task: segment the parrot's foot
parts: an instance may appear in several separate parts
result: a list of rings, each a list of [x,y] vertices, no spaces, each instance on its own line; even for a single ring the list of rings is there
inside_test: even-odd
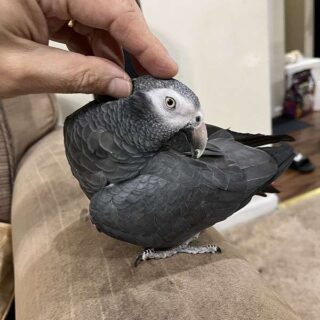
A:
[[[195,254],[212,253],[221,253],[221,249],[217,246],[216,245],[196,246],[189,246],[189,243],[194,240],[194,238],[190,240],[189,240],[183,244],[177,247],[167,250],[159,250],[149,249],[145,250],[139,254],[136,258],[134,264],[136,268],[140,262],[152,259],[164,259],[175,255],[179,253]]]

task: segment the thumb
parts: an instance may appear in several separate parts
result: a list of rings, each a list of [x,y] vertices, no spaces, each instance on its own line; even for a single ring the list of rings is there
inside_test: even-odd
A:
[[[90,56],[85,56],[80,54],[37,44],[26,50],[12,50],[10,56],[5,61],[7,77],[9,86],[7,95],[14,95],[30,93],[50,92],[69,93],[93,93],[109,95],[116,97],[123,97],[128,96],[131,92],[132,85],[129,77],[124,70],[114,63],[102,58]]]

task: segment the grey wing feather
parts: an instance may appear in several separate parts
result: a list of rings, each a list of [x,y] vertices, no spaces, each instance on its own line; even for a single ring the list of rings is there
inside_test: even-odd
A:
[[[235,163],[239,167],[246,177],[247,189],[248,192],[255,192],[262,186],[274,178],[278,172],[278,166],[275,160],[262,150],[246,146],[243,145],[229,138],[218,138],[210,141],[209,144],[217,146],[224,154],[224,159],[215,158],[215,159],[205,154],[201,159],[202,161],[213,164],[218,167],[224,168],[227,160]]]
[[[205,154],[218,157],[221,156],[221,149],[220,151],[216,145],[214,150],[212,145],[210,146],[211,141],[217,138],[221,138],[232,139],[244,145],[252,147],[256,147],[265,145],[273,143],[277,143],[283,141],[295,141],[292,137],[285,135],[267,135],[257,134],[241,133],[229,130],[227,130],[208,124],[206,124],[209,139],[208,140],[208,144],[205,151]],[[183,153],[187,155],[191,155],[190,150],[190,144],[186,136],[183,132],[180,132],[170,140],[167,143],[169,147],[179,152]]]
[[[114,183],[126,180],[138,175],[145,163],[144,157],[137,152],[134,148],[124,144],[122,140],[117,137],[117,128],[112,128],[112,113],[108,112],[108,108],[118,107],[119,101],[112,101],[105,105],[100,105],[95,102],[91,103],[77,111],[66,119],[64,127],[64,138],[67,156],[72,172],[79,182],[83,190],[89,198],[96,192],[110,183]]]
[[[116,238],[145,247],[165,248],[177,245],[186,240],[196,233],[223,219],[238,209],[245,196],[243,192],[246,188],[246,182],[239,169],[234,166],[226,173],[218,168],[210,167],[206,164],[169,152],[159,153],[148,165],[138,177],[128,181],[104,188],[91,199],[90,212],[93,223],[102,231]],[[237,180],[237,184],[233,184],[233,180]]]
[[[116,238],[145,247],[163,248],[172,247],[180,244],[196,233],[216,223],[225,219],[247,204],[255,193],[269,184],[290,161],[292,154],[289,149],[286,153],[278,149],[274,150],[261,150],[245,146],[224,135],[224,138],[217,138],[210,142],[223,153],[223,157],[204,156],[197,160],[186,157],[173,151],[160,152],[145,166],[140,175],[130,180],[101,189],[91,200],[90,211],[93,223],[102,231]]]

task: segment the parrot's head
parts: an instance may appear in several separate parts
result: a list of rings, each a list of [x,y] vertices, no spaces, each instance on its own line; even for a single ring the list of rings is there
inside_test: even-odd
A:
[[[143,76],[133,80],[133,93],[129,98],[133,107],[132,111],[137,113],[139,117],[145,119],[150,124],[151,128],[146,129],[152,135],[154,140],[162,139],[162,142],[167,141],[177,134],[183,133],[189,141],[193,157],[198,158],[202,155],[207,143],[207,132],[199,100],[195,94],[186,86],[177,80],[173,79],[166,80],[156,79],[150,76]]]

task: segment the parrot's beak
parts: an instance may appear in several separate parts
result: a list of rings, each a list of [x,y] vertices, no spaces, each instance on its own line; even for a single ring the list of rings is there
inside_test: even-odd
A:
[[[204,122],[203,121],[200,125],[193,129],[191,133],[191,149],[192,157],[197,159],[201,157],[201,156],[205,150],[207,142],[208,139],[206,126]]]
[[[204,121],[203,121],[199,124],[191,124],[186,128],[185,132],[187,133],[187,137],[191,146],[191,151],[192,157],[197,159],[200,158],[204,151],[206,146],[207,142],[208,139],[206,126]]]

